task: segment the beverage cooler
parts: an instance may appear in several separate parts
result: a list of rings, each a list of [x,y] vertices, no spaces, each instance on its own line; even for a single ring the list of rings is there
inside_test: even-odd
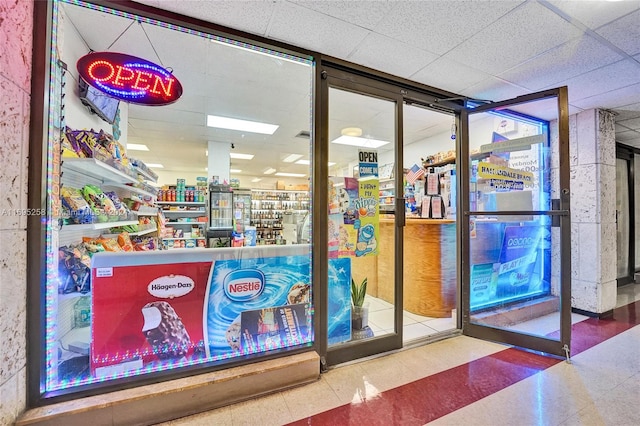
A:
[[[231,244],[231,240],[233,228],[233,191],[229,185],[222,185],[210,184],[209,189],[209,228],[207,234],[209,242],[209,247],[229,247]]]
[[[237,232],[244,233],[251,224],[251,189],[235,189],[233,192],[233,210],[234,230]]]

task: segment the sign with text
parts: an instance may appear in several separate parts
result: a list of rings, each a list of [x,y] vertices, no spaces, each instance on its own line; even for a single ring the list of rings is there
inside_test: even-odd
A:
[[[113,52],[94,52],[81,57],[77,63],[77,69],[81,77],[92,86],[114,98],[131,103],[157,106],[171,104],[179,99],[183,91],[182,85],[172,73],[163,67],[141,58],[125,54]]]

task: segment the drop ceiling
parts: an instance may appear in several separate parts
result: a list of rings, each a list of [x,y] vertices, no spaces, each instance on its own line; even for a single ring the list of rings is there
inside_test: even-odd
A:
[[[182,14],[322,53],[472,98],[497,101],[553,87],[568,85],[570,114],[593,108],[604,108],[616,113],[616,137],[618,142],[640,148],[640,1],[379,1],[195,1],[138,0],[143,4]],[[294,171],[295,165],[279,163],[289,153],[308,155],[308,143],[294,135],[309,128],[309,91],[294,91],[273,85],[273,81],[292,82],[308,90],[306,75],[284,61],[265,58],[259,63],[240,58],[238,52],[202,54],[215,43],[179,32],[168,38],[147,25],[146,30],[157,53],[152,50],[142,30],[132,27],[111,49],[126,46],[129,52],[149,59],[161,58],[163,64],[174,67],[176,76],[196,89],[196,94],[164,109],[133,107],[129,110],[130,142],[174,141],[162,150],[162,156],[189,157],[185,151],[193,149],[203,158],[207,140],[213,138],[234,143],[238,152],[254,148],[259,163],[249,166],[256,170],[268,163]],[[263,121],[282,120],[277,140],[251,135],[240,135],[206,128],[206,113],[230,116],[261,116]],[[97,20],[83,20],[83,12],[70,12],[70,19],[93,50],[104,50],[124,30],[123,23],[113,24],[113,18],[103,15]],[[452,121],[449,116],[435,115],[431,124],[415,122],[415,140],[447,129]],[[223,69],[230,56],[235,56],[239,69]],[[249,79],[243,72],[242,65],[251,70],[261,69]],[[159,162],[151,158],[159,152],[144,153],[146,162]],[[275,79],[286,69],[285,80]],[[216,94],[205,92],[213,87]]]

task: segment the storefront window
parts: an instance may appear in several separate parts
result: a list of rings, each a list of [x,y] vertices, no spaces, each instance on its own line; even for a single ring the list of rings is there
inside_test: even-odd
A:
[[[311,113],[314,64],[312,60],[78,1],[53,2],[46,184],[46,279],[42,288],[45,301],[41,393],[54,395],[59,391],[72,392],[80,386],[194,366],[218,368],[227,362],[311,346],[314,342],[311,253],[312,232],[304,221],[311,218]]]

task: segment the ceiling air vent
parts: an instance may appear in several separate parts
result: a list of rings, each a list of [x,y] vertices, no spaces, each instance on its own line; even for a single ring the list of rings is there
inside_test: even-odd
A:
[[[310,139],[310,132],[305,130],[301,131],[294,137],[300,138]]]

